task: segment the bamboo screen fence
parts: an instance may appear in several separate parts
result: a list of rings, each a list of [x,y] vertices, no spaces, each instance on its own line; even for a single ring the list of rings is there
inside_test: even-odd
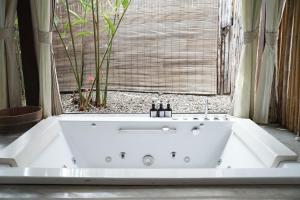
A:
[[[279,38],[278,66],[275,85],[278,96],[278,108],[277,113],[279,113],[278,118],[282,125],[292,131],[299,133],[300,127],[300,41],[299,37],[300,29],[300,0],[287,0],[285,9],[281,24]]]
[[[217,90],[217,49],[218,27],[218,0],[133,0],[117,34],[113,44],[112,64],[109,73],[109,90],[138,91],[181,93],[212,94],[216,94]],[[59,83],[61,91],[74,91],[76,86],[71,69],[57,34],[54,34],[54,49]],[[85,63],[87,67],[85,71],[86,76],[94,73],[94,56],[92,35],[85,40],[84,44],[80,47],[80,41],[76,41],[77,49],[85,48]],[[56,13],[62,22],[67,20],[65,11],[62,4],[57,4]],[[75,0],[72,1],[71,9],[80,12],[80,8]],[[104,42],[106,38],[101,38]]]

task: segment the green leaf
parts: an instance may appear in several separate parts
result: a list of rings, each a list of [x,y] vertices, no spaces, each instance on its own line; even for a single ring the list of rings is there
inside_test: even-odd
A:
[[[66,32],[62,32],[61,35],[62,38],[66,38]]]
[[[114,6],[113,6],[115,13],[117,11],[121,4],[121,0],[115,0]]]
[[[54,15],[54,19],[53,19],[56,26],[58,26],[58,25],[60,22],[60,18],[58,16]]]
[[[67,22],[63,24],[64,31],[68,32],[69,28],[69,23]]]
[[[83,37],[92,35],[93,33],[89,31],[79,31],[81,32],[77,32],[76,35],[76,36]]]
[[[78,14],[70,9],[69,8],[69,12],[74,16],[77,18],[81,18]]]
[[[81,5],[84,9],[85,10],[90,10],[91,8],[91,3],[90,2],[92,1],[88,0],[80,0]]]
[[[78,19],[74,19],[72,22],[72,25],[76,26],[77,25],[82,25],[87,23],[88,21],[86,19],[80,18],[76,18]]]
[[[129,1],[127,0],[122,0],[122,5],[124,9],[128,8],[129,4]]]
[[[107,0],[107,3],[110,8],[112,8],[113,11],[114,9],[114,4],[113,6],[111,0]]]
[[[109,30],[110,30],[111,34],[114,34],[116,30],[115,26],[109,16],[105,15],[103,16],[105,21],[108,26]]]

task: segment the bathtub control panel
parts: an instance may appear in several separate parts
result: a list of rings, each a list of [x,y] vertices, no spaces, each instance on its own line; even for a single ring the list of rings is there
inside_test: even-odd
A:
[[[202,121],[200,120],[209,121],[219,121],[217,120],[225,121],[230,120],[230,118],[227,114],[221,115],[214,114],[214,115],[211,114],[204,117],[205,118],[199,117],[172,117],[172,120],[180,120],[189,121],[187,120],[196,121]]]

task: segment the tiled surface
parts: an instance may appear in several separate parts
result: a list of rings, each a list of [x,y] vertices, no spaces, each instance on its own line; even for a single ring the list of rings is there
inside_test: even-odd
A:
[[[189,186],[182,187],[178,186],[174,187],[162,186],[85,186],[60,185],[0,185],[0,198],[13,198],[17,199],[26,198],[32,199],[33,198],[43,199],[48,198],[86,198],[109,199],[216,199],[220,200],[251,199],[300,199],[300,186],[291,185],[259,186]],[[295,135],[285,130],[272,126],[262,127],[269,132],[283,143],[285,144],[299,155],[300,155],[300,142],[294,141]],[[8,134],[4,135],[0,135],[0,147],[1,149],[21,135],[19,134],[15,134],[11,135]]]
[[[296,141],[295,139],[296,135],[295,134],[288,131],[279,127],[280,126],[262,126],[262,128],[263,128],[271,134],[288,147],[299,155],[300,155],[300,142]],[[300,157],[298,157],[298,162],[300,162]],[[300,197],[299,198],[300,200]]]

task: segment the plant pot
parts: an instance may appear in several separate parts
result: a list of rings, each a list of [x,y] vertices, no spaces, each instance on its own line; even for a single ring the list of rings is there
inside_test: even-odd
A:
[[[42,119],[42,108],[37,106],[27,106],[25,107],[19,107],[11,108],[0,110],[0,133],[20,133],[25,132],[28,130]]]

